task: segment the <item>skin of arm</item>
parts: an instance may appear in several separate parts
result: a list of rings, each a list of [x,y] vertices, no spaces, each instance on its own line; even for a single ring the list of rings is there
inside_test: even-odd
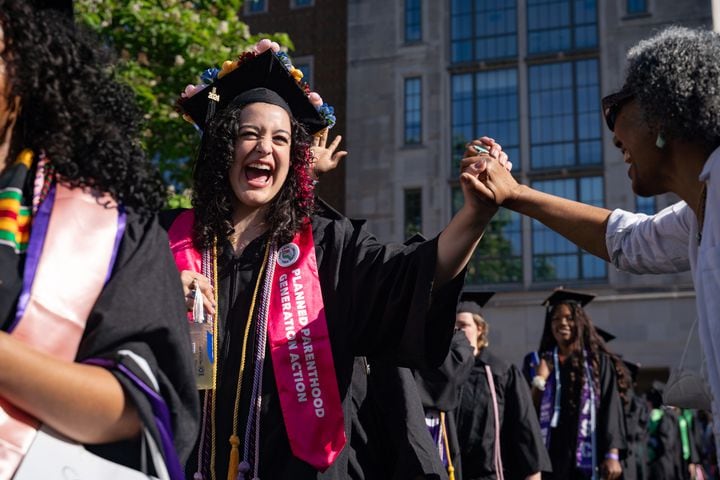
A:
[[[28,346],[4,332],[0,332],[0,363],[3,367],[0,371],[0,391],[7,400],[71,439],[85,444],[106,443],[131,438],[139,434],[141,423],[135,407],[127,398],[119,381],[107,370],[97,366],[61,361]]]
[[[485,165],[485,176],[471,180],[472,187],[480,194],[502,206],[537,220],[585,250],[606,261],[610,261],[605,242],[606,227],[611,211],[606,209],[589,205],[544,193],[518,183],[507,170],[497,161],[490,158]]]
[[[488,148],[490,153],[480,153],[472,146],[477,145],[489,145],[489,139],[485,137],[469,145],[461,162],[461,169],[460,182],[464,198],[464,204],[440,235],[438,242],[437,262],[434,280],[436,285],[440,286],[458,275],[467,264],[471,256],[478,244],[487,226],[498,209],[497,205],[493,200],[482,194],[477,192],[474,187],[485,175],[486,165],[491,164],[500,166],[500,161],[504,165],[507,161],[507,155],[501,151],[500,145],[494,144]],[[494,157],[499,159],[491,162]]]

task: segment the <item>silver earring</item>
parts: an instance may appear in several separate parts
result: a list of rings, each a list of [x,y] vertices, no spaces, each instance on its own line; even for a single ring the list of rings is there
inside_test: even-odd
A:
[[[657,148],[662,149],[664,148],[666,144],[666,140],[665,139],[662,135],[661,133],[658,133],[655,144]]]

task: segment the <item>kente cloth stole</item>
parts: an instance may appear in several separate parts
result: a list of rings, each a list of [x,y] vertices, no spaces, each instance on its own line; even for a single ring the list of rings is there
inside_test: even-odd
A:
[[[575,467],[589,474],[594,480],[596,478],[597,456],[596,429],[597,395],[595,391],[592,370],[588,361],[588,352],[584,352],[583,365],[584,379],[580,396],[577,431],[577,437],[575,457]],[[556,428],[559,422],[562,388],[560,377],[560,368],[557,347],[553,352],[554,369],[546,383],[546,387],[541,399],[539,415],[539,421],[546,448],[550,448],[552,428]]]
[[[19,298],[15,320],[8,330],[11,335],[38,350],[65,361],[74,361],[87,319],[111,272],[117,250],[125,228],[125,215],[108,195],[97,196],[78,188],[72,189],[58,182],[50,191],[33,218],[23,277],[23,288]],[[11,478],[31,444],[40,425],[35,419],[0,397],[0,480]]]
[[[346,443],[343,415],[321,290],[311,224],[307,222],[289,244],[279,247],[271,285],[268,306],[268,340],[281,408],[290,446],[294,456],[323,472],[333,463]],[[190,270],[200,273],[202,255],[193,248],[192,237],[193,211],[186,211],[179,215],[169,230],[170,245],[179,270]]]

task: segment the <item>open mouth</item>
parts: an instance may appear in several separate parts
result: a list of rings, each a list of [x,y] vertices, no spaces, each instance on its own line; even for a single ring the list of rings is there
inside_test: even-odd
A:
[[[248,165],[244,168],[246,178],[251,185],[258,186],[263,186],[269,183],[273,172],[272,168],[268,165],[263,163],[256,162]]]

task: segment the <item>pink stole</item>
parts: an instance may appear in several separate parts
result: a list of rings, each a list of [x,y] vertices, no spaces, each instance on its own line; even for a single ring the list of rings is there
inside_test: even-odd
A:
[[[71,189],[59,183],[55,186],[54,201],[46,228],[33,225],[23,281],[32,280],[30,289],[24,287],[18,305],[19,320],[10,334],[36,349],[68,362],[74,360],[91,310],[101,292],[113,263],[118,233],[120,229],[118,208],[109,196],[97,197],[80,189]],[[11,478],[31,444],[39,427],[39,421],[0,398],[0,479]],[[42,204],[38,217],[44,213]],[[39,248],[33,249],[33,239]],[[45,203],[51,202],[51,194]]]
[[[343,415],[321,290],[311,224],[308,222],[292,241],[279,249],[270,296],[268,332],[273,366],[285,424],[292,451],[295,456],[321,471],[326,470],[340,453],[346,442]]]
[[[290,243],[279,249],[271,285],[268,318],[268,332],[273,367],[284,421],[293,455],[321,471],[326,470],[338,456],[346,442],[343,414],[320,286],[311,225],[309,221]],[[179,215],[168,232],[171,247],[179,270],[201,271],[201,256],[192,245],[193,211],[186,211]]]

